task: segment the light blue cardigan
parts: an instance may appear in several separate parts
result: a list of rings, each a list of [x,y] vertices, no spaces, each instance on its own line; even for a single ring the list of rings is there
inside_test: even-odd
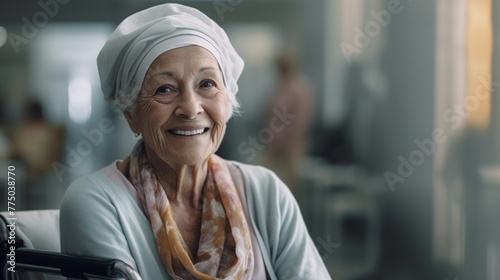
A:
[[[60,220],[62,252],[70,254],[105,257],[121,259],[135,268],[144,280],[171,279],[163,265],[157,250],[150,250],[157,246],[148,220],[130,195],[101,170],[77,180],[67,190],[61,207]],[[290,191],[274,173],[262,167],[230,162],[240,169],[244,180],[247,204],[261,250],[263,260],[270,279],[315,279],[323,280],[331,279],[317,250],[308,233],[296,202]]]

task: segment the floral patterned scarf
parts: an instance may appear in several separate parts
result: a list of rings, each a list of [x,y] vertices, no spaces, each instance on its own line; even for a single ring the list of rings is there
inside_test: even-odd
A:
[[[183,239],[173,218],[168,198],[163,188],[158,181],[155,173],[145,154],[144,144],[142,140],[136,145],[130,157],[129,171],[132,182],[136,189],[141,206],[146,213],[151,225],[162,261],[170,274],[175,279],[250,279],[253,271],[253,257],[251,241],[248,227],[240,200],[229,171],[222,159],[215,155],[209,157],[207,179],[203,191],[203,198],[201,231],[196,261],[195,263]]]

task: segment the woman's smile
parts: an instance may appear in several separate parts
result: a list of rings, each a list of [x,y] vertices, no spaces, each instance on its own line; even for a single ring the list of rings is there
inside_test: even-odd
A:
[[[201,135],[206,133],[209,129],[208,127],[203,127],[199,128],[177,128],[168,130],[169,133],[176,136],[192,137]]]

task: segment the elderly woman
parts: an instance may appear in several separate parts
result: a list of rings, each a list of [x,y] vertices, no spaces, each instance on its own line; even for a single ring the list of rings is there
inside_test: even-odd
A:
[[[271,172],[263,168],[224,160],[215,155],[225,133],[226,123],[238,107],[235,95],[237,91],[237,80],[243,70],[243,62],[231,45],[224,31],[214,22],[197,10],[177,4],[163,4],[137,13],[124,20],[113,33],[98,55],[98,66],[103,91],[106,99],[116,103],[123,111],[130,127],[136,136],[143,135],[129,156],[73,183],[66,193],[61,209],[61,239],[62,251],[69,254],[115,258],[120,259],[137,269],[142,278],[150,280],[167,279],[331,279],[307,231],[296,203],[285,185]]]

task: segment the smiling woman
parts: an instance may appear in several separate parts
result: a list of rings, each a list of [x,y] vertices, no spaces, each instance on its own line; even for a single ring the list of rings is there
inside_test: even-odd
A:
[[[132,132],[141,136],[129,157],[114,162],[99,171],[77,180],[69,188],[63,201],[60,218],[62,251],[70,254],[121,259],[136,269],[143,279],[331,279],[306,229],[296,202],[286,186],[269,170],[222,159],[215,154],[223,138],[227,122],[238,107],[235,95],[238,90],[237,81],[243,69],[243,61],[235,51],[223,30],[214,22],[197,10],[177,4],[164,4],[137,13],[124,20],[110,37],[98,56],[98,66],[105,99],[115,103],[122,109]]]
[[[170,165],[192,165],[203,161],[216,151],[224,136],[228,99],[222,76],[216,59],[210,52],[200,46],[189,46],[171,50],[162,54],[152,64],[146,75],[141,92],[137,99],[137,105],[131,113],[125,113],[133,132],[142,133],[147,148],[146,152],[150,158],[157,158],[161,162],[166,162]]]

